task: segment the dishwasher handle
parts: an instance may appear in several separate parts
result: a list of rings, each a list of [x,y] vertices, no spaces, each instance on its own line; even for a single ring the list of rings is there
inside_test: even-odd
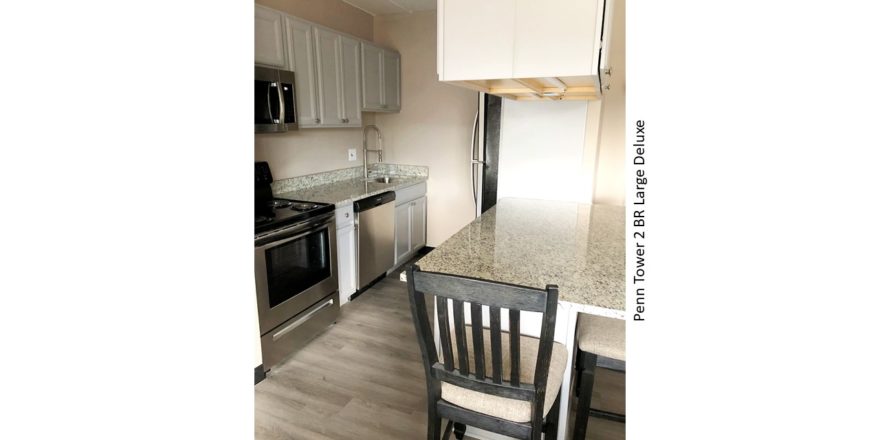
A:
[[[354,212],[360,212],[368,210],[393,201],[396,199],[396,195],[394,191],[389,191],[380,194],[359,200],[354,202],[353,205]]]

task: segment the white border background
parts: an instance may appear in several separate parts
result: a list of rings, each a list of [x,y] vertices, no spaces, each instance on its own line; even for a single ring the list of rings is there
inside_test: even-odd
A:
[[[83,2],[13,2],[2,6],[0,36],[5,62],[0,83],[2,129],[0,183],[3,203],[0,332],[4,354],[0,375],[4,411],[0,437],[175,438],[252,438],[252,322],[250,297],[239,293],[252,288],[250,228],[252,129],[249,123],[252,25],[252,3],[154,1],[146,5],[87,0]],[[628,435],[629,439],[876,438],[877,355],[876,206],[878,68],[876,60],[877,12],[860,3],[628,1],[628,127],[638,118],[648,123],[648,323],[628,326]],[[201,213],[221,213],[204,222]]]
[[[858,3],[646,1],[627,0],[627,115],[629,128],[637,118],[646,120],[648,176],[648,322],[628,322],[627,431],[629,439],[876,438],[880,430],[874,420],[878,390],[877,320],[873,315],[878,310],[876,209],[877,141],[878,64],[876,59],[877,11]]]

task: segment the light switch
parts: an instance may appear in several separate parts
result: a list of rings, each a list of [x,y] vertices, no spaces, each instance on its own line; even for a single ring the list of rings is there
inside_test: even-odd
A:
[[[357,159],[357,149],[353,148],[349,148],[351,149],[348,149],[348,161],[356,161]]]

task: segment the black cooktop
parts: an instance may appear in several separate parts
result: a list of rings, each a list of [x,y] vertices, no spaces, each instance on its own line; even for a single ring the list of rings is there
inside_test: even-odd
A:
[[[255,234],[267,232],[300,222],[310,218],[335,211],[335,207],[333,204],[309,202],[279,198],[273,198],[263,203],[262,207],[258,206],[255,212]]]
[[[273,180],[272,175],[267,162],[255,162],[255,234],[260,234],[285,227],[326,213],[333,212],[336,207],[332,204],[293,200],[274,197],[271,187]]]

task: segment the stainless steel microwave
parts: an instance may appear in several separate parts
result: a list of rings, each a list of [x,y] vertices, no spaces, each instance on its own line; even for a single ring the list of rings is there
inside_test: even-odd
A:
[[[256,66],[255,71],[255,133],[271,133],[284,132],[292,130],[298,130],[298,126],[295,101],[294,72]]]

